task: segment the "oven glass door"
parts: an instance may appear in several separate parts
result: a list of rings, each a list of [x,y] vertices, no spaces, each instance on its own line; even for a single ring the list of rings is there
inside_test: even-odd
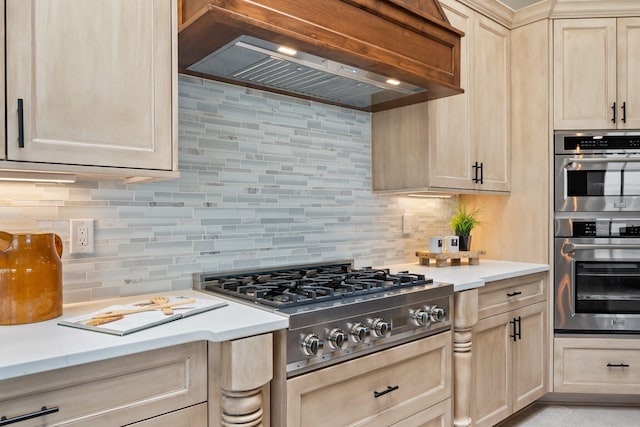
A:
[[[640,332],[640,238],[555,238],[555,330],[573,331]]]
[[[575,313],[640,314],[640,261],[635,262],[629,261],[612,262],[602,261],[575,261],[574,285],[575,291]]]
[[[592,156],[570,155],[558,155],[555,159],[556,178],[555,183],[555,211],[560,212],[591,211],[635,211],[640,210],[640,157],[636,155],[625,155],[604,154]]]

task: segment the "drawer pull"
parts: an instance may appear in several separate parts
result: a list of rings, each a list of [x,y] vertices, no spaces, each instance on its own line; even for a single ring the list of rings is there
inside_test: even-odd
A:
[[[44,405],[40,410],[30,413],[10,418],[3,416],[0,419],[0,426],[5,426],[11,424],[21,422],[30,419],[35,418],[54,413],[59,412],[59,407],[48,408]]]
[[[612,368],[627,368],[631,366],[629,365],[624,363],[616,364],[609,363],[605,366]]]
[[[387,386],[387,389],[381,392],[375,391],[374,392],[374,397],[377,398],[381,396],[399,389],[399,386]]]
[[[521,291],[514,291],[516,292],[508,293],[507,292],[507,297],[511,297],[519,295],[523,294],[522,293]]]

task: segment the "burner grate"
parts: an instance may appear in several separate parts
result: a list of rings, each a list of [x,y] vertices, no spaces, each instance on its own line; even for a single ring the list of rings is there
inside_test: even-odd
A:
[[[308,268],[288,269],[270,272],[252,273],[205,278],[205,288],[211,291],[217,292],[244,299],[253,302],[281,309],[288,307],[308,304],[360,295],[372,294],[394,289],[420,285],[432,282],[421,275],[404,272],[392,274],[387,269],[374,269],[370,268],[354,269],[349,265],[331,265]]]

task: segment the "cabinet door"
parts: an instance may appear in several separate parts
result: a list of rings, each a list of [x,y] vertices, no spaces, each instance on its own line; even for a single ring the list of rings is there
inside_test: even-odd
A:
[[[631,129],[636,129],[640,128],[640,79],[637,78],[640,76],[640,18],[619,18],[617,22],[617,98],[619,106],[618,112],[621,116],[618,120],[618,128]],[[621,121],[623,116],[626,118],[625,122]],[[621,109],[624,104],[624,113]]]
[[[492,426],[512,414],[512,408],[511,404],[512,398],[511,382],[512,360],[513,330],[513,326],[510,322],[513,318],[512,313],[508,312],[481,320],[472,328],[473,339],[472,344],[472,392],[471,417],[474,421],[474,426]]]
[[[522,308],[513,312],[513,317],[519,319],[520,327],[520,338],[512,344],[513,350],[513,412],[518,411],[544,395],[547,390],[547,353],[546,312],[546,301]]]
[[[614,129],[617,125],[612,121],[613,115],[612,107],[616,99],[616,18],[605,19],[564,19],[554,21],[554,128],[558,130],[567,129]]]
[[[4,40],[5,36],[4,25],[5,7],[4,3],[0,5],[0,58],[4,58],[4,47],[5,45]],[[6,141],[5,104],[4,102],[0,102],[0,141]],[[0,83],[0,100],[4,101],[5,97],[5,85]],[[0,69],[0,82],[5,82],[5,68],[3,65]],[[0,160],[5,160],[5,150],[0,150]],[[0,147],[3,145],[0,142]]]
[[[173,44],[176,36],[176,7],[173,0],[59,0],[53,1],[7,0],[7,104],[9,113],[7,123],[8,159],[20,161],[167,170],[172,170],[173,112],[173,94],[176,76]],[[24,147],[20,147],[18,141],[18,99],[23,100]]]
[[[469,103],[470,41],[473,36],[472,27],[473,11],[454,0],[440,0],[442,7],[452,26],[464,32],[466,36],[461,39],[461,79],[460,84],[466,93],[430,101],[428,110],[429,168],[429,175],[431,186],[436,187],[470,189],[474,188],[472,167],[473,161],[472,140],[469,133]]]
[[[510,129],[510,51],[509,30],[457,2],[446,0],[441,2],[447,16],[453,26],[465,32],[465,36],[461,41],[461,84],[466,93],[429,102],[429,106],[430,182],[433,187],[487,191],[509,191]],[[473,183],[477,173],[473,165],[482,164],[482,184]]]
[[[474,26],[471,80],[472,90],[469,95],[471,100],[471,131],[470,136],[474,149],[473,162],[482,163],[482,183],[475,186],[476,190],[495,191],[509,191],[510,157],[510,42],[508,29],[481,15],[477,15]]]

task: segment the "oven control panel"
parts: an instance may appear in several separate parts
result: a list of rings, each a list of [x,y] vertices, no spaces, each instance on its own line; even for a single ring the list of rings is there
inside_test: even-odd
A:
[[[571,131],[556,131],[554,135],[554,148],[555,154],[564,154],[569,153],[574,154],[614,152],[638,152],[640,149],[640,133],[632,131],[624,132],[582,132],[578,133]]]
[[[619,219],[608,219],[586,220],[574,220],[567,224],[571,229],[569,235],[556,234],[557,236],[566,237],[636,237],[640,236],[640,219],[628,219],[623,218]]]

